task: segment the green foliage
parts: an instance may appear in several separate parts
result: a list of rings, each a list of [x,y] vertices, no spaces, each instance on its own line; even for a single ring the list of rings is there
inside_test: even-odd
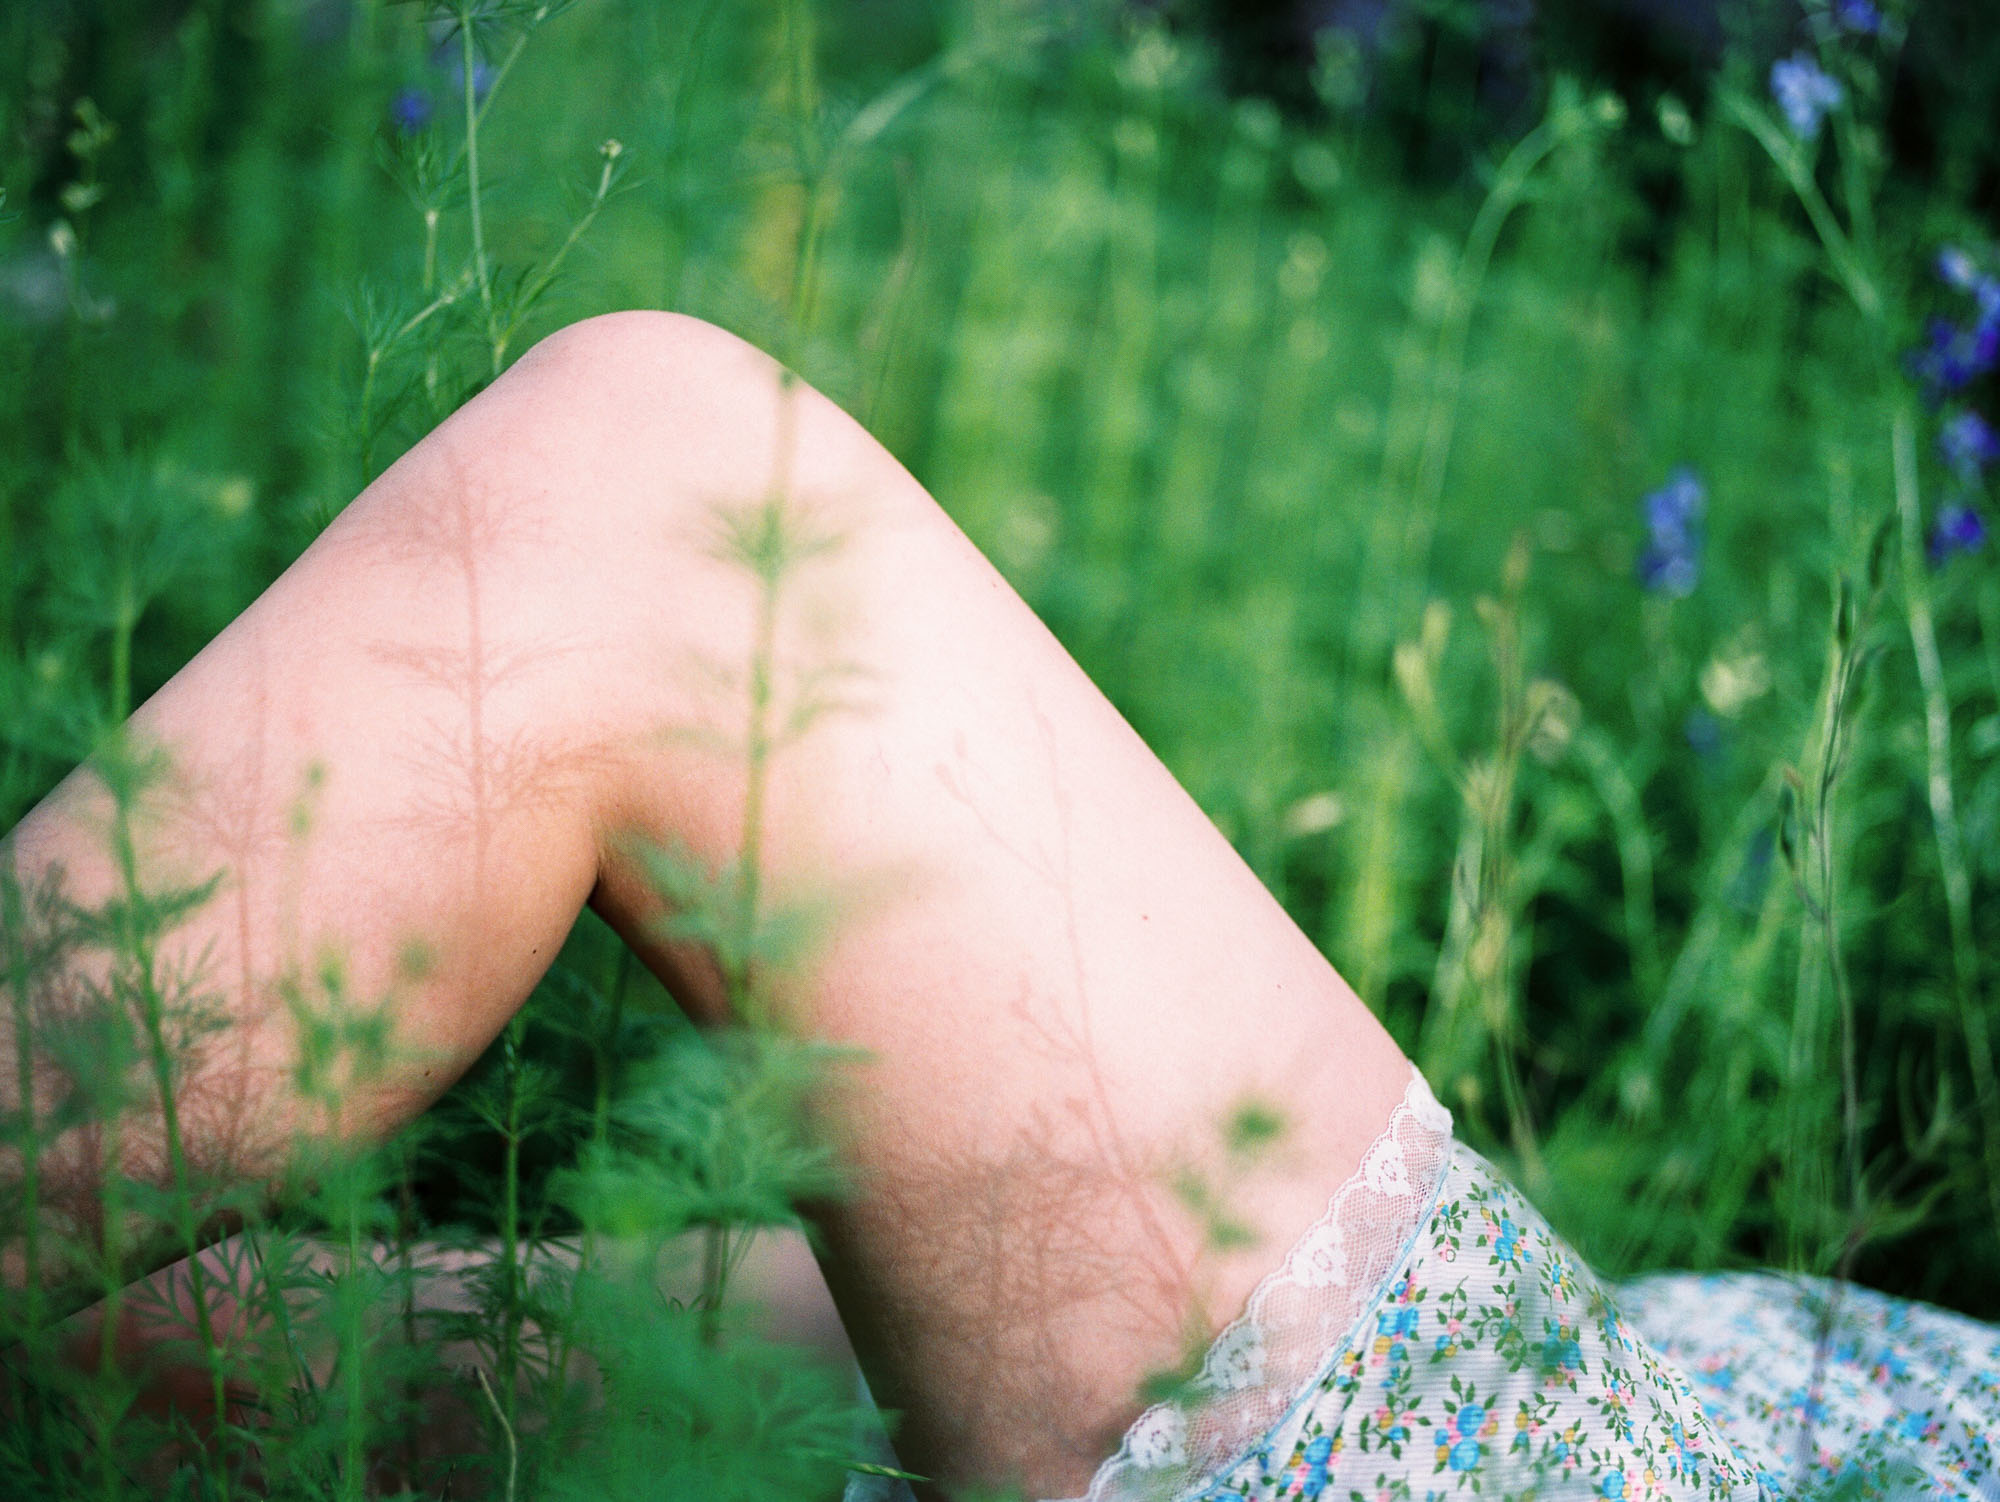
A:
[[[2000,1316],[2000,1103],[1991,1044],[2000,930],[2000,579],[1990,550],[1929,565],[1924,540],[1953,477],[1900,364],[1943,299],[1928,270],[1941,241],[1990,242],[1964,189],[1987,142],[1951,128],[1937,174],[1891,169],[1892,40],[1822,47],[1848,100],[1810,146],[1765,101],[1754,26],[1715,77],[1618,92],[1553,78],[1504,132],[1449,80],[1477,60],[1472,8],[1431,7],[1433,74],[1407,35],[1379,58],[1333,34],[1285,109],[1223,88],[1245,71],[1155,16],[1023,21],[1005,4],[754,7],[470,0],[316,6],[9,6],[0,54],[0,826],[88,754],[120,820],[139,818],[163,765],[112,731],[370,479],[544,332],[581,313],[641,304],[698,312],[768,345],[882,436],[1007,573],[1431,1075],[1470,1140],[1499,1154],[1601,1267],[1786,1263]],[[127,1377],[67,1375],[47,1333],[61,1294],[6,1307],[19,1419],[0,1431],[5,1495],[344,1497],[451,1483],[493,1496],[828,1496],[863,1445],[837,1381],[728,1328],[723,1293],[747,1237],[841,1182],[800,1112],[809,1080],[840,1063],[764,1030],[697,1038],[586,920],[536,1000],[418,1138],[382,1156],[302,1160],[291,1206],[197,1266],[257,1334],[182,1333],[233,1416],[213,1445],[147,1419]],[[41,1214],[36,1151],[60,1129],[165,1109],[214,1008],[197,977],[158,974],[156,940],[205,890],[160,885],[126,860],[114,895],[80,911],[0,870],[0,976],[63,1088],[0,1125],[27,1170],[0,1208],[0,1241],[114,1305],[154,1252],[191,1249],[244,1197],[183,1162],[166,1192],[114,1173],[88,1243]],[[740,1012],[770,1022],[773,975],[809,959],[827,911],[760,890],[755,796],[735,867],[650,853],[682,939],[712,947]],[[286,995],[310,1043],[296,1082],[327,1116],[388,1045],[381,1009],[329,964]],[[779,684],[764,645],[739,672],[751,783],[852,686],[840,664]],[[1710,495],[1698,579],[1678,594],[1641,587],[1642,496],[1685,463]],[[791,532],[779,491],[716,540],[769,603],[825,541]],[[480,1435],[478,1473],[450,1478],[407,1443],[416,1416],[442,1405]],[[462,1242],[474,1307],[428,1315],[414,1244]],[[81,954],[99,979],[55,1021],[29,1017],[23,997]],[[677,1305],[657,1294],[659,1259],[689,1256],[700,1291]],[[1282,1126],[1247,1104],[1225,1139],[1247,1156]],[[1228,1185],[1187,1183],[1184,1194],[1228,1240]],[[441,1370],[447,1340],[471,1341],[496,1382]],[[1933,67],[1954,22],[1918,19],[1909,55]],[[1994,98],[1968,71],[1949,97]]]

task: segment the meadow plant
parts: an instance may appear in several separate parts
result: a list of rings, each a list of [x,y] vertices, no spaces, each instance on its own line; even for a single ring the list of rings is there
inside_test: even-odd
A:
[[[1866,0],[1802,4],[1698,78],[1534,83],[1523,114],[1501,117],[1446,86],[1459,38],[1434,17],[1322,37],[1299,99],[1248,96],[1200,30],[1119,8],[1026,23],[1003,7],[654,6],[439,0],[271,10],[254,36],[196,5],[153,32],[0,14],[0,620],[0,816],[10,821],[87,756],[116,884],[89,905],[0,861],[0,979],[14,1033],[1,1219],[9,1380],[0,1486],[9,1496],[831,1495],[863,1448],[850,1384],[751,1337],[728,1294],[748,1240],[842,1183],[806,1120],[826,1072],[867,1068],[788,1036],[783,999],[840,893],[773,893],[762,873],[760,787],[784,747],[867,690],[844,663],[778,666],[773,634],[791,586],[832,549],[785,483],[719,510],[711,543],[759,602],[747,660],[711,673],[735,705],[716,752],[746,770],[740,859],[717,869],[673,848],[648,855],[678,938],[713,950],[744,1028],[699,1037],[596,920],[584,919],[533,1002],[419,1132],[380,1154],[325,1149],[346,1085],[391,1056],[394,996],[355,996],[337,959],[291,955],[278,989],[305,1049],[293,1086],[318,1116],[278,1211],[185,1145],[224,979],[160,965],[162,938],[229,885],[149,865],[144,835],[174,763],[115,727],[356,491],[563,315],[661,302],[746,332],[859,414],[952,509],[1424,1066],[1472,1142],[1507,1162],[1589,1259],[1610,1270],[1780,1262],[2000,1315],[2000,1106],[1992,1034],[2000,830],[2000,585],[1988,536],[2000,293],[1962,136],[1941,133],[1937,171],[1907,170],[1892,108],[1940,17]],[[63,1318],[88,1300],[152,1323],[221,1423],[159,1418],[104,1321],[80,1362]],[[88,1128],[109,1165],[74,1206],[65,1145]],[[1227,1184],[1185,1184],[1219,1241],[1230,1236]],[[191,1261],[222,1215],[245,1229]]]
[[[725,1323],[728,1276],[758,1226],[795,1224],[799,1200],[835,1194],[840,1180],[803,1121],[826,1059],[781,1037],[762,999],[809,925],[760,894],[759,811],[771,759],[830,705],[827,672],[780,698],[773,635],[782,580],[825,545],[795,533],[782,468],[747,519],[725,512],[721,548],[756,583],[760,626],[743,687],[749,710],[744,855],[719,877],[661,851],[661,882],[723,961],[735,1010],[761,1026],[710,1042],[683,1030],[634,1046],[622,961],[608,1003],[584,1014],[596,1074],[587,1157],[541,1190],[524,1183],[524,1153],[538,1136],[574,1132],[573,1112],[550,1063],[527,1054],[541,1008],[516,1018],[444,1119],[469,1118],[500,1150],[482,1218],[493,1230],[442,1264],[412,1204],[409,1152],[348,1149],[348,1101],[391,1055],[394,997],[365,1006],[350,994],[337,956],[293,964],[277,985],[301,1051],[289,1085],[306,1126],[277,1221],[235,1162],[193,1163],[182,1126],[185,1092],[225,1015],[207,975],[162,973],[160,939],[216,896],[228,873],[174,889],[149,886],[139,825],[174,775],[166,750],[94,731],[119,891],[96,909],[7,875],[4,912],[19,1108],[7,1124],[20,1175],[3,1227],[28,1292],[0,1335],[14,1348],[9,1405],[26,1420],[6,1450],[10,1495],[121,1497],[159,1483],[230,1494],[360,1497],[401,1486],[436,1487],[469,1467],[499,1494],[644,1491],[675,1474],[732,1495],[798,1495],[837,1489],[844,1462],[860,1460],[865,1432],[837,1384]],[[464,4],[431,8],[457,52],[463,135],[446,149],[414,95],[399,97],[383,161],[423,217],[422,303],[412,312],[370,293],[362,302],[363,367],[350,437],[364,481],[378,469],[378,446],[400,406],[417,397],[432,421],[503,368],[519,330],[613,191],[623,148],[607,142],[594,192],[555,249],[520,273],[502,273],[486,249],[478,131],[531,36],[562,7]],[[141,618],[201,547],[146,468],[137,464],[86,470],[79,484],[93,503],[61,512],[92,566],[67,580],[76,620],[109,647],[97,723],[116,727],[134,706],[132,647]],[[205,1429],[171,1411],[165,1430],[138,1411],[152,1373],[123,1359],[121,1344],[136,1318],[171,1375],[185,1324],[208,1389]],[[77,1218],[51,1217],[51,1155],[82,1133],[95,1141],[94,1203]],[[423,1453],[422,1429],[444,1412],[489,1428],[488,1459]],[[702,1243],[699,1291],[662,1309],[657,1280],[689,1234]],[[476,372],[456,367],[444,321],[475,298]],[[96,1349],[85,1359],[52,1320],[91,1297]],[[465,266],[447,282],[437,268],[451,208],[465,208]],[[75,153],[89,173],[111,129],[92,113]],[[250,1223],[221,1249],[201,1250],[219,1217]],[[449,1339],[473,1364],[440,1383],[440,1349]],[[101,196],[90,175],[65,205],[80,216]],[[293,841],[310,839],[311,787],[294,813]],[[405,980],[419,982],[429,961],[419,945],[405,955]],[[131,1282],[164,1255],[183,1259],[151,1283]]]

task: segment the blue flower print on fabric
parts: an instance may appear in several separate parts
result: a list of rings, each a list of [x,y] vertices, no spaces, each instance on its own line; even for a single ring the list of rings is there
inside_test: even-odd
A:
[[[1525,1200],[1472,1151],[1458,1145],[1433,1210],[1407,1261],[1296,1411],[1260,1448],[1200,1494],[1205,1501],[1337,1497],[1346,1502],[1440,1502],[1447,1498],[1521,1495],[1750,1502],[1765,1494],[1754,1473],[1707,1418],[1687,1379],[1658,1358],[1615,1308],[1610,1295]]]

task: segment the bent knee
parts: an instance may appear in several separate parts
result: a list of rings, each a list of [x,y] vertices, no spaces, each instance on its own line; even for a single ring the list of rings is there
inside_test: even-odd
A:
[[[537,461],[564,504],[711,511],[767,498],[777,489],[848,510],[848,501],[893,493],[929,500],[855,419],[748,341],[697,317],[642,310],[587,317],[543,339],[478,402],[495,409],[479,418],[497,440]]]
[[[723,482],[751,456],[769,448],[774,413],[785,384],[780,366],[753,346],[703,319],[658,311],[629,311],[595,316],[561,329],[536,344],[490,393],[509,409],[502,420],[538,433],[577,475],[613,481],[626,479],[656,493],[676,477],[702,475]]]
[[[548,389],[544,395],[566,394],[577,400],[620,403],[632,399],[741,398],[777,389],[781,369],[770,356],[721,327],[694,316],[664,311],[639,309],[595,315],[562,327],[534,344],[504,377],[505,384],[532,383]]]

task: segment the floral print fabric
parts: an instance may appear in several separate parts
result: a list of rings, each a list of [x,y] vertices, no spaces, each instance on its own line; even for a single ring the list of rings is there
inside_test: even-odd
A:
[[[1460,1145],[1408,1258],[1290,1416],[1259,1447],[1198,1495],[1206,1502],[1238,1498],[1428,1499],[1535,1495],[1624,1499],[1663,1497],[1750,1502],[1761,1496],[1756,1470],[1711,1423],[1689,1383],[1626,1322],[1609,1295],[1531,1206],[1478,1155]]]
[[[1421,1075],[1412,1068],[1400,1103],[1319,1220],[1299,1238],[1282,1265],[1260,1282],[1241,1316],[1215,1338],[1198,1373],[1178,1394],[1147,1409],[1128,1432],[1118,1453],[1100,1467],[1083,1502],[1143,1502],[1192,1494],[1263,1441],[1297,1405],[1298,1395],[1324,1371],[1328,1351],[1343,1343],[1411,1254],[1455,1154],[1450,1115],[1435,1099]]]
[[[1621,1287],[1616,1297],[1631,1321],[1690,1378],[1704,1408],[1776,1495],[1854,1499],[2000,1498],[1993,1446],[2000,1429],[2000,1330],[1943,1310],[1826,1280],[1746,1273],[1721,1275],[1655,1275]]]
[[[1600,1282],[1513,1187],[1472,1150],[1457,1145],[1405,1256],[1284,1418],[1250,1450],[1195,1488],[1154,1491],[1161,1502],[1230,1502],[1238,1498],[1317,1502],[1431,1502],[1459,1498],[1698,1499],[1702,1502],[1768,1502],[1797,1498],[2000,1497],[1991,1442],[2000,1425],[2000,1330],[1854,1287],[1761,1274],[1657,1276],[1620,1288]]]

